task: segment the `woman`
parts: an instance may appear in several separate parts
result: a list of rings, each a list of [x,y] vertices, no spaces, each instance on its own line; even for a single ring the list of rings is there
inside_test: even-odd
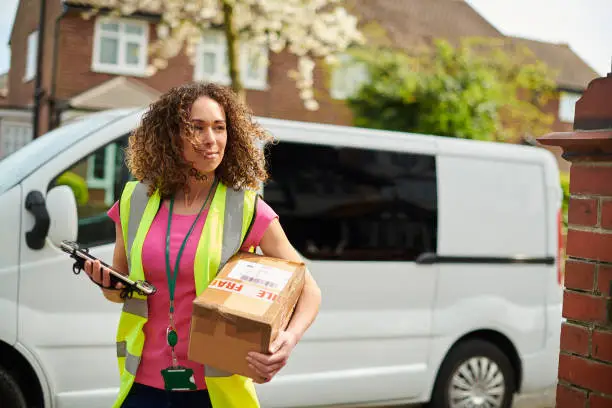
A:
[[[269,141],[263,127],[253,122],[251,113],[228,88],[208,83],[194,83],[171,89],[151,105],[138,128],[131,135],[127,152],[127,166],[138,181],[126,186],[121,199],[107,212],[116,223],[116,242],[113,260],[113,268],[132,277],[144,277],[159,289],[153,296],[125,300],[118,331],[118,354],[121,377],[121,387],[115,407],[188,407],[241,408],[258,407],[252,381],[238,376],[218,380],[209,376],[203,366],[187,360],[187,348],[191,319],[192,302],[207,283],[198,265],[213,266],[206,273],[209,279],[217,273],[220,261],[211,255],[221,245],[213,245],[211,236],[219,236],[224,218],[216,216],[220,207],[250,226],[242,229],[244,240],[237,247],[244,251],[258,246],[265,255],[301,262],[301,258],[288,240],[274,211],[254,192],[267,177],[264,156],[257,143]],[[247,357],[250,367],[269,382],[285,364],[293,349],[317,315],[321,297],[319,288],[311,275],[307,272],[304,288],[290,323],[272,344],[268,354],[252,353]],[[108,271],[98,263],[87,262],[85,269],[90,278],[103,287],[103,295],[112,302],[124,302],[120,294],[121,286],[111,287]],[[178,366],[192,383],[185,385],[193,391],[175,391],[178,377],[169,379],[169,373],[174,375]],[[221,204],[220,196],[228,196],[240,191],[238,210]],[[133,215],[138,188],[146,202],[138,216]]]

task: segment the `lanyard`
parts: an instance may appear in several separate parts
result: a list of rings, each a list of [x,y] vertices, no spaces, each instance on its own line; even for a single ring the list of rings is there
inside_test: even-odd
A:
[[[204,202],[195,219],[183,240],[175,261],[174,272],[171,268],[170,261],[170,236],[172,216],[174,204],[174,195],[170,199],[170,204],[167,229],[165,250],[166,272],[168,284],[168,288],[170,301],[169,306],[169,325],[167,329],[167,344],[171,347],[172,351],[173,366],[177,366],[177,361],[174,348],[178,342],[178,337],[174,323],[174,298],[179,268],[180,259],[185,248],[189,237],[193,231],[216,185],[216,176]]]

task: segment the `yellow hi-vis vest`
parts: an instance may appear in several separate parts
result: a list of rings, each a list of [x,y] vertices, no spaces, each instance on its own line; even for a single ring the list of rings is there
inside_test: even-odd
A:
[[[257,192],[248,190],[236,191],[219,183],[210,205],[206,221],[197,247],[194,264],[194,276],[196,288],[196,296],[200,295],[227,260],[239,250],[254,219]],[[129,277],[133,280],[145,279],[142,263],[142,249],[146,235],[160,207],[161,201],[159,192],[155,192],[151,197],[147,197],[147,185],[136,181],[126,183],[120,201],[120,217],[129,269]],[[125,300],[117,331],[117,354],[121,383],[118,397],[112,407],[117,408],[121,407],[131,388],[139,365],[145,339],[142,329],[148,318],[147,297],[134,293],[132,297]],[[214,368],[205,366],[205,379],[213,408],[260,408],[252,379],[227,373]]]

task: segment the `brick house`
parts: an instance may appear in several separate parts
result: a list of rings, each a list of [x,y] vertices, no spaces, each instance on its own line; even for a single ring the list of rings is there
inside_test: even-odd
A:
[[[8,82],[8,105],[22,107],[31,106],[33,101],[37,43],[44,40],[41,75],[42,100],[40,112],[41,133],[80,112],[116,107],[142,105],[152,100],[170,87],[193,80],[208,79],[228,84],[224,41],[220,32],[212,31],[205,33],[197,54],[197,63],[192,66],[185,55],[180,55],[169,61],[169,67],[150,76],[146,75],[146,46],[155,39],[157,16],[141,12],[128,18],[108,18],[103,15],[87,20],[81,14],[87,9],[87,0],[47,0],[44,39],[38,38],[38,21],[40,2],[36,0],[20,0],[10,40],[12,58]],[[278,118],[348,125],[352,124],[351,115],[343,100],[363,79],[363,74],[351,66],[333,70],[321,63],[315,68],[315,93],[321,109],[313,112],[304,108],[292,79],[286,73],[295,68],[296,58],[286,53],[264,53],[270,63],[268,67],[249,65],[249,57],[262,51],[245,46],[241,51],[244,63],[242,71],[249,104],[257,115]],[[505,37],[463,0],[350,0],[349,7],[360,19],[360,23],[370,41],[404,49],[427,43],[436,37],[454,41],[465,36]],[[559,88],[567,93],[561,94],[561,102],[551,103],[550,108],[559,119],[555,125],[559,129],[572,126],[568,112],[572,111],[576,97],[596,74],[567,47],[544,43],[526,42],[538,56],[563,73]]]
[[[146,75],[147,58],[145,48],[156,36],[155,24],[157,17],[140,13],[130,18],[108,19],[102,16],[86,20],[80,15],[86,8],[80,1],[62,0],[47,0],[41,84],[45,93],[41,110],[41,131],[46,130],[47,124],[57,124],[53,113],[84,111],[146,103],[170,87],[194,80],[207,78],[222,83],[230,81],[224,66],[225,50],[220,33],[212,31],[206,34],[198,55],[198,63],[192,66],[185,55],[180,55],[169,61],[169,67],[151,76]],[[322,83],[326,81],[326,70],[321,67],[315,73],[321,109],[314,113],[304,108],[292,79],[286,73],[296,67],[296,58],[286,53],[277,54],[269,53],[269,69],[243,69],[250,74],[244,78],[248,102],[257,115],[289,119],[350,124],[350,116],[342,101],[334,100],[325,92]],[[33,103],[36,50],[38,41],[37,20],[40,2],[32,0],[20,0],[10,40],[12,58],[8,82],[8,103],[14,106],[29,106]]]

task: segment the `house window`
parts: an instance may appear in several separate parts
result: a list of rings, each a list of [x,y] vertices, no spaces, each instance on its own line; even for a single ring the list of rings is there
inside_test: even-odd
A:
[[[194,74],[196,80],[206,80],[224,85],[229,85],[230,83],[227,60],[227,51],[226,40],[222,33],[210,31],[204,34],[198,47],[197,52]]]
[[[9,155],[15,152],[32,140],[32,127],[30,123],[13,122],[8,120],[2,120],[0,123],[0,159]]]
[[[205,80],[224,85],[230,84],[227,44],[225,36],[220,31],[207,31],[203,36],[197,50],[196,61],[194,72],[194,79],[198,81]],[[247,44],[240,44],[240,71],[243,84],[247,89],[265,90],[267,86],[268,54],[266,47],[260,47]]]
[[[247,88],[261,90],[265,90],[267,86],[268,56],[268,47],[248,45],[246,44],[241,46],[241,71],[243,75],[243,81],[246,85]]]
[[[572,123],[574,122],[574,118],[575,108],[576,103],[581,96],[581,94],[577,93],[561,92],[559,102],[559,119],[561,122]]]
[[[30,81],[35,78],[36,74],[37,57],[38,41],[38,31],[35,31],[29,34],[27,42],[27,46],[26,65],[24,77],[24,82]]]
[[[339,64],[333,67],[331,79],[330,94],[332,98],[341,100],[355,95],[362,85],[369,81],[369,77],[366,65],[365,64],[355,62],[351,56],[345,54],[339,57]]]
[[[130,19],[116,19],[100,18],[96,20],[92,66],[92,71],[123,75],[144,76],[146,72],[149,29],[147,22]]]

